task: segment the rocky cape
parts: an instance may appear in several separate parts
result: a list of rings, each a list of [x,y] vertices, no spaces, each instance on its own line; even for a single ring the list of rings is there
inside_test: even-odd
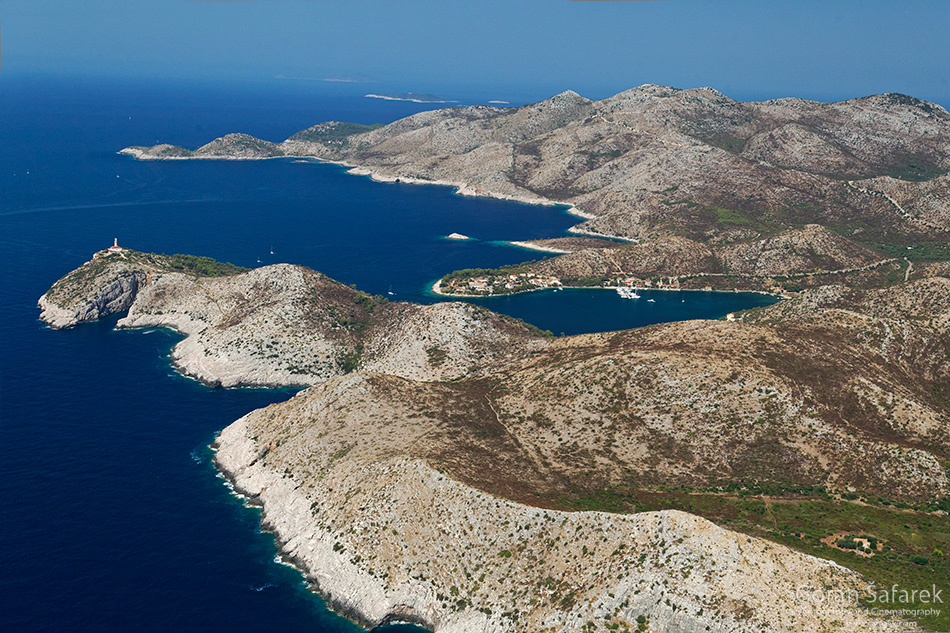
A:
[[[224,430],[216,440],[216,463],[240,491],[263,506],[264,524],[277,534],[280,548],[339,610],[369,626],[392,620],[414,621],[436,631],[577,631],[604,625],[623,631],[905,631],[914,625],[882,619],[848,601],[831,609],[821,601],[827,590],[866,595],[868,580],[853,571],[773,542],[782,535],[765,529],[752,536],[721,528],[698,516],[670,510],[631,514],[579,511],[606,494],[622,500],[617,511],[643,510],[636,491],[683,488],[714,496],[731,486],[813,489],[925,504],[948,495],[948,404],[944,387],[950,380],[950,279],[933,274],[875,291],[828,286],[728,322],[688,321],[628,331],[552,339],[518,321],[458,302],[419,307],[371,297],[303,267],[282,264],[247,271],[208,260],[125,251],[101,254],[58,282],[40,300],[41,318],[59,328],[128,310],[119,327],[173,327],[187,336],[172,352],[178,368],[213,385],[314,385],[288,401],[249,414]]]
[[[276,144],[241,134],[230,134],[193,151],[169,145],[127,148],[121,151],[141,159],[203,158],[234,159],[304,156],[342,163],[380,180],[454,185],[464,195],[484,195],[541,204],[564,203],[586,220],[573,231],[640,241],[653,250],[652,260],[663,261],[662,276],[747,271],[760,263],[756,253],[776,251],[776,245],[795,245],[794,257],[782,258],[780,248],[764,267],[776,276],[828,270],[829,265],[854,259],[856,251],[879,246],[946,241],[950,220],[950,114],[939,105],[892,93],[827,104],[791,98],[747,103],[735,101],[711,88],[682,90],[647,84],[595,102],[569,90],[542,102],[517,108],[472,106],[426,111],[378,128],[337,122],[320,123]],[[700,245],[714,256],[697,271],[695,256],[683,257],[683,251],[672,237]],[[571,265],[596,267],[603,254],[591,248],[573,256]]]
[[[516,320],[464,303],[443,303],[427,306],[393,302],[363,293],[302,266],[280,264],[249,270],[233,268],[226,270],[237,274],[213,275],[175,265],[179,256],[156,255],[125,249],[118,253],[100,251],[92,260],[56,283],[39,301],[42,319],[54,328],[64,328],[127,311],[117,324],[121,328],[169,327],[186,336],[171,350],[175,368],[211,386],[308,386],[360,367],[421,380],[449,379],[480,372],[480,363],[503,364],[517,353],[528,353],[531,346],[515,351],[511,341],[533,337],[538,330]]]

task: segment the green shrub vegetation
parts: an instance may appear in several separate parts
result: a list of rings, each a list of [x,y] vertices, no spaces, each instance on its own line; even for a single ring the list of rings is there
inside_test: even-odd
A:
[[[344,373],[350,373],[359,369],[362,362],[363,344],[358,344],[354,349],[342,354],[338,359],[338,365]]]
[[[704,208],[713,211],[716,215],[716,222],[720,224],[749,225],[753,223],[746,216],[735,210],[713,206],[709,206]]]
[[[665,490],[623,489],[613,488],[579,492],[560,501],[569,509],[620,512],[676,509],[698,514],[728,528],[774,541],[822,558],[829,559],[863,574],[879,587],[897,586],[907,590],[950,587],[950,560],[941,554],[950,544],[950,518],[936,511],[950,506],[950,499],[940,499],[927,504],[912,504],[855,494],[852,502],[819,486],[744,486],[735,484],[716,491],[681,488]],[[919,619],[923,626],[939,631],[950,630],[950,610],[940,608],[940,613]],[[924,610],[933,605],[909,602],[896,607]],[[821,542],[834,534],[846,535],[835,542],[842,550]],[[871,547],[865,552],[855,539],[866,539]]]
[[[927,157],[915,154],[909,154],[902,157],[900,161],[890,167],[884,174],[899,179],[909,181],[926,181],[946,174],[947,171],[938,167]]]
[[[218,277],[234,275],[244,272],[250,269],[227,263],[219,262],[209,257],[179,254],[167,255],[162,254],[164,262],[160,262],[170,269],[201,277]]]
[[[950,260],[950,243],[938,242],[904,243],[881,243],[873,244],[876,248],[893,257],[905,257],[910,260],[915,261],[943,261]]]
[[[530,260],[519,264],[507,265],[495,269],[483,268],[470,268],[458,270],[448,274],[443,277],[443,282],[464,281],[479,277],[505,276],[513,274],[524,274],[530,272],[530,265],[536,263],[536,260]]]
[[[341,122],[335,124],[318,126],[301,131],[291,136],[289,140],[310,141],[316,142],[335,141],[341,141],[353,135],[368,132],[383,127],[384,123],[367,125],[345,122]]]

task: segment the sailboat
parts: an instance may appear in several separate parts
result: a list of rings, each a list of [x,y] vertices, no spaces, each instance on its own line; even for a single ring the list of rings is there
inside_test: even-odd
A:
[[[392,296],[395,295],[395,294],[392,289],[392,285],[390,283],[389,289],[387,294]]]

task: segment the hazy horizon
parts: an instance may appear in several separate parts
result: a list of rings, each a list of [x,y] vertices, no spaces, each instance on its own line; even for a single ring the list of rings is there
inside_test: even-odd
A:
[[[739,1],[715,5],[687,0],[659,2],[581,2],[541,0],[466,2],[423,0],[174,0],[160,3],[143,0],[89,0],[81,4],[50,0],[0,0],[2,35],[2,73],[0,79],[44,75],[199,82],[312,84],[346,92],[433,92],[451,99],[494,92],[500,100],[534,101],[570,88],[595,100],[648,82],[682,88],[710,86],[739,101],[791,96],[830,101],[896,91],[950,106],[950,83],[943,68],[950,57],[950,5],[939,0],[896,3],[864,1],[773,3]]]

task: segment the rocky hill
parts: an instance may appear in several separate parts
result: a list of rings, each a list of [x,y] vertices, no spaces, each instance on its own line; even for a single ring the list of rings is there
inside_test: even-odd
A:
[[[704,281],[714,286],[736,284],[737,278],[759,276],[762,285],[766,285],[775,277],[804,273],[821,273],[866,268],[892,258],[873,249],[848,240],[819,225],[806,225],[762,240],[712,246],[681,237],[671,236],[640,244],[628,245],[615,244],[608,248],[582,249],[571,254],[546,260],[529,268],[541,274],[555,275],[567,281],[582,278],[636,277],[648,279],[663,276],[677,276],[716,275],[725,278],[721,281],[711,277]]]
[[[876,495],[924,501],[950,493],[941,460],[950,456],[950,438],[945,429],[950,363],[950,280],[931,276],[875,291],[829,285],[769,307],[740,314],[740,322],[695,321],[665,324],[623,332],[551,338],[524,323],[466,303],[414,304],[392,302],[357,291],[305,267],[281,264],[246,270],[205,259],[124,251],[103,252],[56,283],[40,300],[41,318],[55,327],[67,327],[127,310],[118,327],[171,327],[187,336],[172,352],[178,368],[211,384],[313,385],[356,370],[379,373],[441,386],[412,385],[415,401],[429,412],[439,410],[471,431],[491,418],[516,440],[515,446],[532,450],[516,480],[521,495],[537,486],[539,499],[562,485],[552,470],[535,481],[530,469],[583,456],[585,488],[608,487],[630,479],[647,486],[719,486],[737,482],[857,488]],[[576,484],[570,476],[556,495],[567,495]],[[474,483],[482,470],[459,476]],[[465,403],[454,413],[447,403]],[[691,419],[687,432],[677,421]],[[493,491],[512,497],[514,489]],[[878,468],[892,458],[894,467]]]
[[[880,287],[903,279],[912,265],[906,257],[904,247],[888,253],[851,241],[819,225],[807,225],[758,240],[721,245],[709,245],[678,236],[669,236],[642,243],[632,244],[589,238],[559,238],[529,242],[526,246],[565,254],[546,259],[495,269],[466,269],[450,273],[439,280],[438,289],[441,294],[459,296],[520,292],[523,287],[508,288],[500,284],[509,274],[530,275],[546,279],[556,278],[562,286],[616,286],[620,285],[655,286],[662,284],[679,288],[731,290],[735,289],[779,292],[838,283],[856,287]],[[479,277],[487,280],[487,287],[473,286],[471,282]]]
[[[380,179],[451,184],[465,194],[571,205],[586,220],[575,231],[653,242],[654,259],[667,263],[657,274],[681,275],[698,273],[694,261],[681,262],[675,236],[709,247],[735,247],[721,254],[726,266],[711,266],[746,273],[757,269],[782,274],[798,274],[851,258],[859,244],[897,248],[923,242],[945,243],[950,225],[950,196],[946,195],[950,162],[950,115],[942,107],[904,95],[886,94],[834,103],[787,99],[742,103],[709,88],[686,90],[645,85],[596,102],[569,91],[538,103],[517,108],[457,107],[420,113],[378,128],[335,122],[320,124],[276,144],[233,133],[194,151],[163,145],[122,149],[138,158],[265,158],[277,156],[310,156],[357,166],[354,171]],[[771,250],[775,241],[801,244],[804,235],[819,240],[819,262],[808,256],[772,257],[767,265],[755,254]],[[589,258],[587,266],[597,268],[600,253],[585,252],[572,258],[570,266]],[[813,226],[821,226],[838,235],[833,239],[815,234]],[[670,253],[660,252],[663,244],[674,248]]]
[[[866,581],[791,550],[720,529],[694,516],[669,511],[618,516],[617,512],[680,505],[776,541],[830,557],[837,551],[821,542],[831,534],[849,502],[883,516],[845,521],[846,531],[887,535],[889,553],[871,559],[878,583],[916,562],[912,537],[885,525],[925,525],[938,532],[948,528],[946,516],[910,508],[905,502],[926,506],[946,496],[950,367],[950,280],[930,278],[871,292],[831,286],[745,315],[736,323],[699,321],[667,324],[632,331],[559,338],[520,361],[485,376],[450,382],[420,382],[365,372],[338,378],[238,421],[219,436],[217,460],[239,489],[264,504],[266,524],[277,533],[286,553],[339,609],[373,626],[394,616],[420,622],[437,631],[573,631],[615,626],[624,630],[681,631],[867,631],[910,626],[876,621],[851,605],[817,608],[792,587],[822,587],[845,591]],[[760,491],[755,497],[731,496],[728,491]],[[594,507],[615,512],[563,512]],[[898,499],[905,510],[887,510]]]
[[[187,336],[173,348],[172,357],[177,369],[208,384],[227,386],[306,386],[360,368],[424,380],[456,378],[499,366],[545,342],[537,330],[521,322],[465,303],[444,303],[428,306],[392,302],[357,291],[304,267],[282,264],[247,271],[208,260],[216,277],[175,263],[186,256],[153,255],[125,249],[119,253],[103,252],[59,281],[39,301],[42,319],[57,329],[127,311],[117,327],[169,327]]]
[[[633,331],[559,338],[521,360],[484,376],[449,382],[421,382],[361,372],[320,385],[283,404],[250,414],[224,431],[218,439],[217,461],[239,489],[264,505],[265,524],[276,532],[286,554],[338,609],[372,626],[392,618],[414,620],[436,631],[577,631],[604,627],[634,631],[845,631],[902,630],[911,625],[879,621],[851,602],[815,605],[811,586],[834,592],[867,592],[867,579],[773,543],[779,543],[860,569],[879,584],[943,582],[950,570],[930,557],[938,536],[950,528],[941,500],[947,499],[950,407],[950,280],[927,278],[872,292],[832,286],[741,316],[740,322],[678,322]],[[831,546],[847,534],[869,534],[887,541],[887,551],[858,555]],[[760,538],[747,537],[667,508],[686,509]]]
[[[223,431],[216,441],[216,461],[238,490],[263,506],[263,523],[277,535],[285,557],[304,570],[308,580],[338,610],[370,627],[395,619],[415,622],[440,633],[506,631],[641,631],[689,633],[705,632],[898,631],[914,630],[913,624],[876,617],[856,606],[854,597],[868,595],[868,581],[844,568],[772,543],[726,530],[696,516],[674,511],[622,515],[597,512],[566,512],[515,503],[466,486],[429,464],[448,448],[457,460],[476,457],[464,454],[464,441],[477,436],[494,443],[505,442],[486,420],[471,431],[452,420],[430,416],[414,404],[409,392],[417,386],[393,377],[359,374],[336,379],[302,393],[288,402],[249,414]],[[493,473],[524,467],[513,461],[514,439],[507,450],[478,455],[477,468]],[[826,591],[843,597],[829,609]]]

